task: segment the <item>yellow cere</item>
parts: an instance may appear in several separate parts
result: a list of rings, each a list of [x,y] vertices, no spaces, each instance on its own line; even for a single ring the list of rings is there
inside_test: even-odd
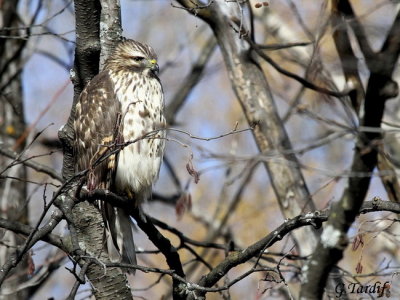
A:
[[[153,59],[151,59],[150,62],[152,64],[156,64],[157,62],[157,60]]]

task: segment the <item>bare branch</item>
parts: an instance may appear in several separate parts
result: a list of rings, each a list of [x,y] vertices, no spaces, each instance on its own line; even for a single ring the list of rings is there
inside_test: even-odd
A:
[[[27,237],[33,233],[36,230],[28,225],[23,224],[16,221],[11,221],[6,219],[0,218],[0,228],[3,228],[15,232],[13,233],[21,234]],[[61,237],[51,233],[51,231],[50,231],[44,235],[41,235],[40,240],[42,240],[62,250],[67,253],[71,251],[70,247],[65,243],[67,241],[63,241]]]
[[[370,46],[369,42],[364,29],[362,25],[359,20],[355,14],[349,1],[347,0],[334,0],[336,7],[337,5],[337,10],[341,12],[345,16],[349,22],[354,32],[360,46],[361,51],[362,51],[366,61],[371,69],[371,63],[375,58],[375,54]]]
[[[348,96],[350,92],[349,91],[339,92],[329,90],[323,87],[318,86],[311,82],[298,75],[287,70],[283,68],[262,51],[258,46],[258,45],[251,41],[250,39],[246,38],[247,42],[251,45],[252,49],[262,58],[267,62],[279,72],[284,75],[289,77],[299,82],[305,87],[320,93],[339,98],[342,98]]]
[[[32,160],[33,157],[27,158],[23,156],[22,157],[18,154],[11,150],[6,148],[0,147],[0,154],[1,154],[16,161],[29,167],[37,171],[48,175],[54,179],[59,180],[57,181],[63,182],[63,177],[59,174],[53,169],[49,167],[39,163]]]
[[[274,50],[280,50],[295,47],[304,46],[308,46],[313,44],[313,42],[292,42],[294,43],[276,44],[269,44],[265,45],[257,44],[257,46],[259,49],[271,51]]]
[[[59,211],[55,211],[52,215],[50,221],[45,225],[38,229],[38,226],[31,231],[25,243],[20,247],[17,255],[13,257],[10,257],[9,261],[8,261],[1,267],[0,272],[0,285],[3,283],[7,275],[10,271],[13,268],[20,262],[24,254],[38,241],[45,238],[46,236],[50,234],[62,219],[62,215]]]
[[[198,0],[176,0],[183,6],[181,7],[177,6],[172,3],[171,2],[172,7],[178,8],[186,10],[194,15],[199,17],[205,20],[209,20],[211,19],[211,15],[210,8],[214,3],[215,0],[208,0],[208,4],[204,4]]]
[[[352,49],[350,38],[347,31],[347,25],[344,19],[344,12],[340,11],[344,7],[339,4],[346,1],[336,0],[332,2],[332,25],[334,29],[333,37],[341,62],[343,72],[348,85],[353,85],[354,90],[349,95],[353,108],[358,115],[361,103],[365,96],[365,92],[361,80],[358,69],[358,59],[355,55]]]

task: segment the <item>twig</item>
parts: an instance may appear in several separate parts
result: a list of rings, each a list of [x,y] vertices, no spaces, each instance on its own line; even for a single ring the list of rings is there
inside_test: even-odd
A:
[[[323,87],[318,86],[311,82],[298,75],[287,70],[283,68],[267,55],[255,43],[249,39],[245,37],[246,40],[257,54],[267,62],[279,72],[284,75],[293,79],[297,81],[305,87],[312,90],[331,96],[338,97],[336,98],[341,98],[345,97],[349,95],[349,91],[342,92],[338,92],[327,89]]]
[[[59,174],[53,169],[40,163],[30,160],[38,156],[33,157],[29,157],[29,158],[21,156],[15,152],[11,150],[6,148],[0,147],[0,154],[1,154],[9,158],[13,159],[17,162],[19,162],[37,171],[48,175],[54,179],[59,180],[57,181],[63,182],[63,177]]]
[[[86,262],[83,267],[82,267],[77,279],[70,293],[66,299],[67,300],[74,300],[76,296],[76,294],[80,285],[85,283],[85,275],[88,269],[90,262]]]
[[[2,218],[0,218],[0,228],[3,228],[12,231],[12,232],[26,236],[29,236],[34,230],[34,228],[16,221],[13,221]],[[42,236],[41,239],[42,240],[62,250],[67,253],[71,250],[63,241],[61,237],[57,235],[50,233],[47,234]]]
[[[257,46],[259,49],[272,51],[273,50],[278,50],[290,48],[295,47],[304,46],[308,46],[313,44],[315,42],[291,42],[293,43],[277,44],[266,44],[268,45],[257,44]]]

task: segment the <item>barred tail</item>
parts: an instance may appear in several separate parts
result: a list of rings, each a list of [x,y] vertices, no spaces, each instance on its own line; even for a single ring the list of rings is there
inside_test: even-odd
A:
[[[109,229],[113,244],[118,251],[120,256],[119,259],[122,263],[133,264],[137,264],[135,246],[133,236],[134,225],[129,215],[122,209],[113,207],[107,204],[106,203],[107,209],[106,217]],[[129,272],[134,274],[135,270]]]

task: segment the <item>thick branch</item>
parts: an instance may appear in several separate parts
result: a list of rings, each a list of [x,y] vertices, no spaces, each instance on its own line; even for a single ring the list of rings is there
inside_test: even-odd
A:
[[[344,19],[343,13],[338,9],[342,7],[339,5],[340,0],[334,0],[332,4],[332,22],[334,43],[340,59],[342,68],[347,84],[352,86],[355,89],[349,94],[352,105],[358,115],[362,100],[364,99],[365,93],[359,73],[358,68],[358,59],[355,55],[352,48],[350,38],[347,29],[347,24]]]
[[[364,29],[361,23],[358,19],[354,12],[349,0],[334,0],[334,5],[339,12],[348,20],[353,31],[360,46],[360,48],[365,58],[370,69],[371,67],[370,63],[375,59],[375,54],[370,45]]]
[[[215,0],[208,0],[208,4],[204,4],[200,1],[196,0],[178,0],[178,2],[183,6],[181,7],[173,6],[178,8],[182,8],[188,11],[193,14],[193,15],[198,16],[205,20],[212,21],[212,13],[210,10],[210,6],[212,6]]]

